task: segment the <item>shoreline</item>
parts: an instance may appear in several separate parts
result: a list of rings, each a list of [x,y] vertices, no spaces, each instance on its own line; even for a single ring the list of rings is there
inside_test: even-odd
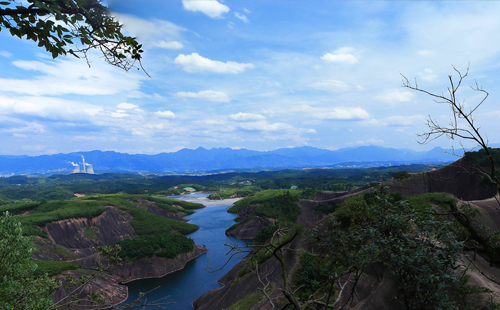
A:
[[[168,272],[162,275],[158,276],[147,277],[131,279],[132,280],[123,280],[115,283],[118,285],[122,286],[126,288],[126,297],[122,300],[112,305],[108,308],[104,308],[107,309],[111,309],[125,302],[129,297],[129,289],[127,285],[124,284],[130,283],[141,280],[148,279],[161,278],[168,275],[169,274],[179,271],[185,268],[186,264],[191,261],[208,252],[209,252],[209,250],[201,247],[202,246],[195,245],[204,250],[204,251],[185,261],[182,267]],[[192,249],[194,250],[190,252],[194,252],[196,250]],[[94,309],[98,309],[100,308],[96,308]]]
[[[191,261],[208,252],[210,251],[198,245],[194,245],[200,248],[201,252],[193,257],[185,261],[182,267],[165,273],[159,276],[153,276],[137,278],[125,280],[117,282],[118,284],[122,285],[136,281],[140,280],[149,279],[161,278],[167,275],[175,272],[184,269],[187,263]],[[182,254],[186,254],[190,253],[195,252],[194,248],[193,251],[186,253],[180,253],[174,258],[169,260],[174,260],[178,256]],[[128,286],[127,288],[127,293],[128,291]]]

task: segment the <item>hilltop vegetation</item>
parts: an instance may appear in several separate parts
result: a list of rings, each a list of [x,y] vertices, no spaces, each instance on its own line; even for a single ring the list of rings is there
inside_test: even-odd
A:
[[[63,200],[73,198],[75,193],[86,195],[109,194],[135,194],[179,195],[184,192],[183,187],[192,187],[199,192],[214,192],[214,198],[224,198],[228,195],[236,194],[243,196],[261,189],[288,189],[295,184],[300,189],[331,190],[336,191],[349,190],[363,185],[372,181],[379,181],[389,177],[392,173],[404,170],[410,172],[428,171],[431,166],[425,165],[400,166],[357,169],[320,169],[271,171],[215,174],[202,176],[148,176],[129,174],[108,173],[100,175],[77,174],[65,175],[55,175],[48,177],[35,177],[15,176],[7,178],[0,178],[0,205],[4,204],[48,200]]]
[[[198,226],[156,215],[133,205],[131,201],[136,201],[141,198],[153,202],[159,207],[168,212],[187,214],[193,214],[192,210],[203,207],[203,205],[161,197],[142,195],[124,195],[115,194],[111,195],[99,195],[69,200],[5,205],[0,207],[0,212],[8,211],[18,215],[29,210],[29,214],[16,216],[16,218],[22,225],[23,235],[28,236],[36,235],[47,239],[47,232],[39,228],[53,222],[74,218],[94,218],[106,211],[105,206],[113,206],[128,213],[132,218],[130,223],[138,237],[132,240],[126,240],[118,244],[123,247],[121,257],[128,259],[136,259],[154,255],[171,258],[177,254],[192,251],[194,243],[191,239],[183,236],[197,230]],[[45,271],[74,269],[75,265],[65,265],[61,263],[44,263],[40,263],[40,269]],[[86,236],[95,239],[95,229],[92,234],[86,231]],[[172,206],[174,205],[182,207],[182,209]]]

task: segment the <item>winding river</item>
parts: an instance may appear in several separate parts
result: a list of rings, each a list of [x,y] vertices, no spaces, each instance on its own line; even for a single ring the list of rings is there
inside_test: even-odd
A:
[[[198,245],[203,245],[210,249],[208,253],[202,255],[186,264],[185,268],[161,278],[140,280],[126,284],[129,289],[129,297],[126,302],[130,302],[136,299],[140,292],[147,292],[159,287],[161,287],[148,294],[148,300],[152,301],[169,295],[168,301],[176,304],[167,305],[167,309],[176,310],[192,310],[191,302],[209,290],[222,286],[215,282],[233,267],[242,257],[234,258],[221,270],[214,272],[206,272],[208,262],[210,268],[221,268],[227,261],[230,256],[226,256],[228,249],[224,245],[228,239],[224,232],[227,228],[234,224],[235,215],[226,212],[227,208],[238,199],[230,199],[218,201],[211,201],[206,198],[209,194],[201,193],[181,196],[171,196],[171,198],[201,203],[207,207],[198,210],[193,214],[185,217],[192,223],[200,226],[198,231],[188,235]],[[245,245],[244,241],[232,238],[237,245]]]

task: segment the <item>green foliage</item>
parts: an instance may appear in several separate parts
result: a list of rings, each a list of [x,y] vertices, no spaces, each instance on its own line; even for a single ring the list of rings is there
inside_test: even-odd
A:
[[[260,291],[255,291],[257,292],[247,294],[241,299],[231,306],[228,310],[249,310],[253,308],[256,304],[264,298],[265,298],[264,294]]]
[[[298,200],[303,190],[290,190],[269,190],[257,192],[250,196],[248,196],[238,201],[230,208],[228,210],[229,213],[236,213],[246,206],[251,205],[263,203],[268,201],[275,197],[282,195],[288,194],[292,197],[294,197],[294,200]]]
[[[81,265],[75,262],[61,261],[34,261],[38,267],[34,272],[34,276],[44,276],[46,273],[50,277],[55,276],[61,274],[65,271],[70,270],[74,270],[82,267]]]
[[[289,191],[284,193],[286,194],[273,197],[258,205],[255,210],[254,213],[259,216],[265,216],[270,218],[277,219],[284,222],[289,222],[294,223],[301,211],[300,207],[296,203],[297,198],[291,195]]]
[[[160,234],[140,236],[134,239],[124,240],[117,243],[121,248],[119,255],[123,260],[136,260],[145,257],[157,256],[167,258],[173,258],[180,253],[186,253],[192,251],[194,246],[194,242],[193,240],[182,235],[171,233],[162,233]]]
[[[237,197],[245,197],[262,190],[260,187],[252,186],[243,186],[245,187],[233,189],[221,191],[219,191],[208,196],[209,199],[214,200],[222,199],[226,199],[231,196],[235,195]]]
[[[98,230],[98,228],[96,227],[89,227],[85,228],[85,236],[90,239],[97,240],[98,240],[96,233]]]
[[[8,211],[9,211],[10,214],[15,215],[21,214],[27,211],[31,211],[32,210],[40,205],[40,203],[36,202],[30,202],[28,203],[14,204],[10,204],[2,206],[0,206],[0,211],[3,215],[3,212]]]
[[[188,234],[196,231],[199,227],[196,225],[165,218],[134,207],[129,209],[128,213],[132,215],[133,219],[132,218],[131,224],[135,231],[139,236],[144,235],[151,235],[168,233],[174,231],[178,232],[182,234]]]
[[[337,210],[340,206],[340,204],[336,203],[332,204],[326,203],[320,202],[322,203],[318,203],[313,209],[319,213],[329,214]]]
[[[31,257],[34,250],[32,245],[31,238],[22,236],[22,231],[21,224],[14,219],[7,211],[0,219],[0,309],[9,309],[16,310],[25,309],[44,310],[52,305],[51,297],[55,290],[60,285],[57,281],[50,279],[45,275],[36,277],[34,273],[37,268],[37,264],[33,261]]]
[[[263,243],[270,239],[273,235],[274,233],[280,225],[280,224],[281,223],[277,222],[273,224],[271,224],[260,230],[257,234],[255,238],[255,241],[258,243]]]
[[[125,211],[132,216],[131,224],[135,231],[139,236],[144,235],[151,235],[167,233],[174,231],[183,234],[188,234],[196,231],[199,227],[196,225],[165,218],[151,213],[136,207],[131,202],[127,201],[135,196],[114,194],[115,195],[99,195],[87,197],[87,199],[97,201],[102,204],[115,206]],[[180,201],[172,199],[166,198],[153,197],[152,199],[156,199],[160,201],[176,204],[181,204],[188,207],[195,208],[199,207],[200,204],[184,204]],[[140,197],[148,200],[152,198],[146,195]]]
[[[300,267],[298,272],[296,278],[297,285],[301,288],[299,292],[299,297],[304,300],[305,300],[311,295],[323,288],[329,286],[331,273],[328,269],[328,264],[325,260],[320,257],[311,255],[311,254],[306,252],[301,255],[300,260]]]
[[[321,190],[310,188],[305,188],[300,195],[299,194],[300,199],[314,199],[316,196],[320,191]]]
[[[401,181],[405,179],[410,177],[410,174],[406,171],[403,170],[403,171],[396,172],[392,174],[392,178],[394,178],[396,180]]]
[[[39,47],[43,47],[55,58],[68,53],[78,57],[85,57],[89,49],[97,49],[103,54],[103,58],[109,63],[126,70],[132,68],[135,61],[141,61],[142,47],[133,37],[123,35],[122,31],[122,25],[108,14],[108,9],[100,1],[82,0],[49,1],[37,0],[29,0],[25,3],[12,0],[5,0],[0,3],[0,31],[7,28],[11,35],[37,42]],[[78,49],[72,49],[79,45]]]
[[[162,196],[156,195],[138,195],[135,197],[140,197],[150,201],[155,202],[158,206],[162,207],[171,206],[175,205],[180,206],[184,209],[183,211],[177,208],[168,208],[168,212],[187,212],[190,214],[189,210],[193,210],[202,208],[206,207],[203,204],[190,202],[181,200],[174,199]]]
[[[37,235],[43,237],[47,237],[46,233],[38,228],[40,226],[44,226],[48,223],[70,218],[80,218],[84,217],[90,219],[100,215],[105,211],[104,204],[106,203],[89,200],[71,200],[69,201],[56,201],[46,202],[36,207],[27,215],[22,215],[18,217],[23,226],[24,231],[23,235]]]
[[[466,152],[465,154],[465,158],[483,167],[490,167],[491,165],[490,161],[485,150],[481,149],[476,152]],[[500,148],[488,148],[489,151],[492,156],[493,160],[495,164],[500,166]]]
[[[458,280],[453,271],[462,256],[463,243],[458,241],[452,231],[452,224],[444,217],[436,215],[430,204],[421,204],[418,208],[404,200],[396,200],[392,197],[385,195],[382,188],[379,192],[372,192],[362,197],[354,197],[347,199],[336,212],[330,215],[322,228],[313,232],[321,252],[331,263],[329,267],[330,272],[342,271],[350,271],[356,274],[375,263],[380,263],[391,271],[398,281],[400,295],[395,296],[403,301],[407,309],[443,309],[453,308],[456,302],[449,295],[448,291],[457,287]],[[436,200],[445,200],[444,195],[435,195]]]

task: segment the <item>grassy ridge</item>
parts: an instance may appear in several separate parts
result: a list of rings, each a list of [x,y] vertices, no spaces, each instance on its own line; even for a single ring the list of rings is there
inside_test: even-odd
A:
[[[27,215],[21,215],[16,218],[22,223],[23,231],[23,235],[36,235],[47,238],[47,233],[37,228],[52,222],[70,218],[80,218],[84,217],[90,219],[100,215],[105,211],[104,203],[90,200],[69,200],[67,201],[54,201],[39,203],[31,203],[16,205],[12,205],[2,206],[0,210],[12,212],[14,214],[19,214],[25,211],[32,211]]]
[[[199,226],[166,218],[146,211],[135,206],[131,201],[137,201],[141,198],[154,202],[166,211],[180,213],[193,213],[192,209],[203,207],[203,205],[176,200],[164,197],[144,195],[135,196],[131,195],[113,194],[90,196],[84,198],[67,200],[2,206],[2,211],[10,211],[17,214],[30,210],[29,214],[16,217],[22,224],[24,235],[36,235],[47,238],[47,233],[38,228],[52,222],[72,218],[80,218],[85,217],[90,219],[100,215],[106,210],[104,206],[113,206],[128,213],[132,218],[130,224],[138,236],[136,239],[117,242],[123,248],[119,255],[127,260],[135,260],[145,257],[156,256],[172,258],[178,254],[192,251],[194,244],[193,240],[183,235],[196,231]],[[51,276],[59,274],[67,270],[80,269],[80,264],[62,261],[37,261],[38,267],[36,273],[40,275],[47,273]],[[97,239],[95,227],[88,227],[84,232],[89,239]],[[172,205],[178,205],[186,209],[176,208]],[[53,248],[49,251],[56,251],[56,247]]]
[[[254,186],[245,186],[245,187],[227,190],[223,191],[219,191],[208,196],[207,198],[212,200],[225,199],[233,195],[237,195],[239,197],[245,197],[262,190],[260,187]]]
[[[265,202],[275,197],[288,193],[296,200],[298,200],[300,195],[302,194],[302,190],[291,190],[285,189],[283,190],[269,190],[257,192],[250,196],[248,196],[238,201],[230,208],[228,210],[229,213],[236,213],[242,209],[246,206],[256,204],[260,204]]]
[[[196,225],[165,218],[151,213],[136,207],[131,202],[127,201],[135,196],[129,195],[114,194],[110,195],[90,196],[88,199],[94,199],[106,204],[114,206],[126,212],[132,216],[131,224],[135,231],[139,236],[144,235],[150,235],[167,233],[172,232],[177,232],[183,234],[188,234],[196,231],[199,227]],[[142,195],[137,196],[149,200],[150,196]],[[171,199],[171,201],[177,204],[177,200]]]
[[[81,265],[75,262],[57,261],[38,261],[37,259],[36,263],[38,267],[34,272],[34,276],[41,276],[47,273],[49,277],[57,275],[62,273],[68,270],[74,270],[82,267]]]
[[[0,214],[2,214],[6,211],[9,211],[10,214],[15,215],[21,214],[27,211],[31,211],[32,210],[40,205],[40,202],[30,202],[28,203],[15,204],[11,204],[5,205],[0,207]]]
[[[119,254],[120,257],[125,260],[136,260],[145,257],[157,256],[167,258],[173,258],[180,253],[186,253],[192,251],[194,246],[194,241],[190,238],[185,237],[185,236],[173,233],[163,233],[161,234],[140,236],[134,239],[124,240],[117,243],[122,249]]]

